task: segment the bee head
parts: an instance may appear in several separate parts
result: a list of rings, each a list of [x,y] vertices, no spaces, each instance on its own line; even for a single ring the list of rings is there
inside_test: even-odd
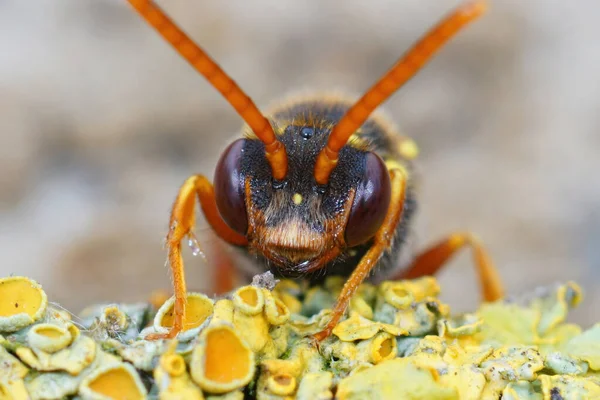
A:
[[[384,162],[373,152],[347,146],[340,151],[338,165],[331,173],[329,181],[324,186],[316,181],[314,171],[317,156],[324,147],[331,128],[300,125],[288,125],[278,137],[287,150],[288,172],[284,179],[274,179],[265,152],[265,145],[259,140],[252,138],[239,139],[230,145],[223,154],[217,166],[214,183],[217,206],[222,217],[230,227],[248,238],[250,248],[261,254],[279,268],[280,272],[290,275],[314,271],[322,267],[349,248],[369,241],[375,234],[385,218],[390,199],[390,178]]]

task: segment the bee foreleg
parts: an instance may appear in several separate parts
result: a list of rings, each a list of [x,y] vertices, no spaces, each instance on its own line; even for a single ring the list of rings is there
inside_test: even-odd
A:
[[[377,263],[384,252],[390,248],[398,224],[401,219],[405,198],[407,177],[403,169],[391,169],[390,174],[392,191],[391,192],[390,204],[385,218],[381,226],[375,235],[373,244],[361,260],[348,279],[343,287],[341,292],[333,309],[333,315],[324,330],[314,335],[315,340],[321,341],[331,335],[332,331],[344,314],[352,296]]]
[[[172,338],[182,331],[185,323],[186,288],[183,260],[181,256],[181,241],[191,234],[195,223],[195,195],[197,195],[202,210],[207,220],[217,235],[232,244],[241,245],[247,244],[246,238],[232,230],[222,219],[217,208],[213,186],[205,176],[196,175],[187,179],[180,189],[172,208],[168,235],[166,239],[168,250],[168,257],[173,279],[173,285],[175,297],[173,325],[167,334],[151,334],[146,339]]]
[[[504,293],[503,286],[496,269],[487,252],[481,244],[478,239],[469,233],[454,233],[447,238],[439,242],[416,257],[410,266],[399,274],[395,279],[412,279],[427,275],[433,275],[458,251],[466,246],[470,246],[473,251],[474,261],[479,277],[483,297],[485,301],[494,301],[503,297]]]

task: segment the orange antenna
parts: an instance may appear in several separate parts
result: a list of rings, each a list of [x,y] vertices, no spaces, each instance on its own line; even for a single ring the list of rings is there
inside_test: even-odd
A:
[[[352,106],[331,131],[327,144],[317,157],[314,174],[317,183],[322,185],[327,184],[332,170],[337,165],[339,151],[347,142],[349,138],[367,119],[376,108],[384,102],[416,73],[433,55],[439,49],[464,26],[478,17],[486,10],[486,4],[484,0],[477,0],[460,6],[440,22],[423,37],[374,85]]]
[[[199,72],[214,86],[233,107],[249,126],[257,137],[265,144],[266,156],[272,170],[273,177],[278,180],[284,179],[287,173],[288,164],[286,151],[284,146],[277,138],[271,125],[258,109],[254,103],[226,73],[167,16],[162,9],[150,0],[128,0],[141,16],[152,26]]]

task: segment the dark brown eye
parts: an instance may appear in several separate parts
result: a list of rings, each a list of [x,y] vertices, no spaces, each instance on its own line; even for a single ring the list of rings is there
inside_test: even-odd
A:
[[[245,139],[238,139],[226,148],[217,164],[214,179],[214,188],[217,207],[221,216],[230,228],[243,235],[247,234],[248,221],[245,200],[244,179],[241,172],[241,160]]]
[[[383,222],[389,206],[391,193],[391,189],[389,173],[382,159],[374,153],[370,152],[366,154],[366,160],[364,174],[356,189],[355,197],[345,231],[345,236],[346,244],[351,247],[364,243],[373,237]]]

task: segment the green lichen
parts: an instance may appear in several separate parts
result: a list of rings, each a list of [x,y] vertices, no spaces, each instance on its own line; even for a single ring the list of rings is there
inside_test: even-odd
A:
[[[344,281],[338,277],[329,278],[320,286],[309,287],[305,282],[282,281],[271,290],[260,285],[241,287],[228,296],[214,300],[197,293],[185,313],[197,319],[176,341],[148,341],[143,338],[149,333],[163,332],[170,321],[171,299],[157,311],[148,304],[107,304],[88,307],[78,318],[84,325],[75,324],[68,313],[45,305],[45,295],[40,286],[24,277],[7,281],[28,288],[28,296],[44,307],[30,310],[30,314],[38,313],[25,326],[22,319],[4,320],[0,334],[0,399],[144,399],[313,399],[459,399],[515,399],[600,398],[600,323],[587,330],[565,321],[569,310],[581,302],[581,292],[577,284],[569,283],[541,291],[523,299],[484,304],[475,312],[455,316],[438,297],[440,289],[434,278],[361,285],[350,305],[347,314],[333,331],[333,335],[317,347],[310,336],[324,328]],[[0,300],[0,309],[9,310],[10,296],[24,296],[19,291],[10,289]]]

